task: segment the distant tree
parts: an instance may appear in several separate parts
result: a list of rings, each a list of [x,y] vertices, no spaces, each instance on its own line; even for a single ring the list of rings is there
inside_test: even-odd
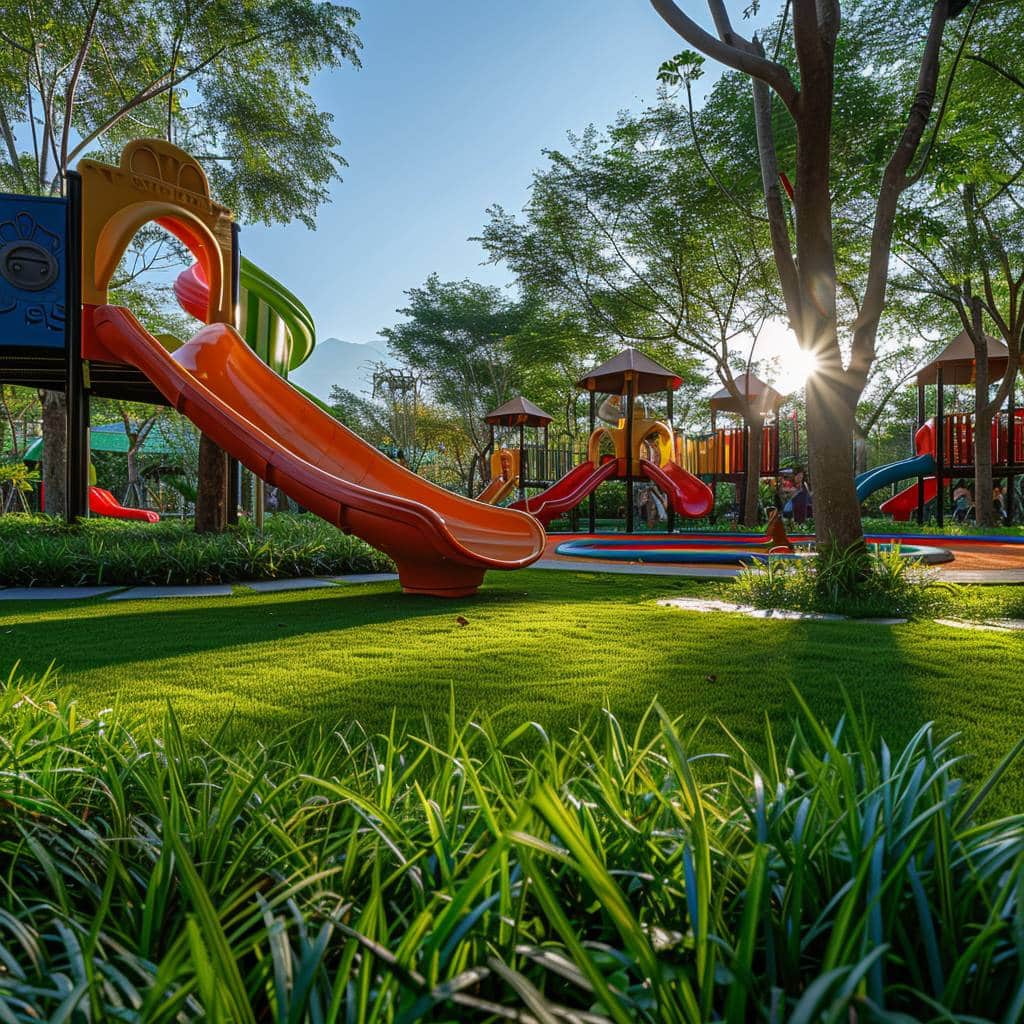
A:
[[[193,152],[206,168],[216,195],[242,219],[270,223],[298,220],[310,227],[342,165],[329,113],[319,110],[309,90],[310,78],[321,70],[358,63],[355,10],[318,0],[276,0],[266,3],[232,3],[221,0],[19,0],[4,7],[0,33],[0,188],[35,194],[60,193],[64,174],[83,156],[112,158],[132,137],[164,137]],[[47,503],[56,512],[64,506],[63,395],[48,391],[44,396],[44,429],[50,454],[46,467]]]
[[[435,273],[422,286],[408,290],[409,305],[399,311],[407,319],[380,332],[387,340],[392,353],[423,382],[433,400],[455,412],[474,453],[470,477],[484,467],[489,444],[489,429],[483,420],[487,412],[500,405],[552,367],[570,365],[581,339],[578,333],[559,331],[544,304],[534,295],[511,297],[497,288],[470,281],[442,282]]]

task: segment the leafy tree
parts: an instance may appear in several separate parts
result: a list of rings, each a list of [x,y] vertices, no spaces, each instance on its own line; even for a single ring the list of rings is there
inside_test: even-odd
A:
[[[979,524],[997,525],[992,499],[993,488],[991,422],[1005,402],[1019,373],[1024,332],[1024,75],[1020,65],[1019,40],[1024,29],[1024,14],[1018,5],[990,4],[983,6],[962,66],[949,96],[943,134],[936,146],[931,172],[912,196],[913,202],[898,222],[897,250],[907,270],[896,281],[907,292],[924,297],[919,312],[927,318],[952,311],[955,324],[970,335],[976,354],[974,459],[976,516]],[[992,333],[1008,346],[1008,366],[1000,379],[991,380],[988,371],[988,335]]]
[[[319,0],[272,0],[266,3],[238,3],[222,0],[18,0],[5,6],[0,32],[0,188],[40,194],[60,192],[64,173],[82,157],[114,158],[128,140],[142,135],[167,138],[195,153],[207,169],[215,193],[244,220],[272,223],[298,219],[312,228],[317,210],[343,165],[329,114],[318,109],[308,89],[311,77],[322,70],[358,63],[355,10]],[[57,510],[63,507],[63,396],[47,392],[44,398],[44,432],[48,438],[47,501]]]
[[[586,343],[578,331],[562,332],[563,321],[551,313],[535,294],[513,299],[497,288],[470,281],[442,282],[435,273],[422,286],[408,290],[409,305],[400,311],[407,319],[380,332],[393,352],[411,372],[421,378],[434,401],[453,410],[474,451],[469,481],[478,469],[483,469],[489,447],[489,429],[483,420],[486,413],[513,397],[530,381],[536,381],[548,368],[562,366],[561,378],[580,356],[578,346]]]
[[[572,152],[548,151],[549,167],[535,175],[522,224],[496,205],[481,240],[493,258],[506,261],[525,287],[538,291],[556,307],[579,315],[593,333],[641,344],[651,355],[682,371],[689,385],[706,386],[706,364],[740,405],[750,432],[749,465],[760,466],[764,410],[747,396],[736,377],[755,367],[756,338],[776,308],[769,268],[761,253],[767,240],[764,224],[724,200],[719,186],[708,173],[692,140],[688,113],[668,100],[638,116],[623,114],[603,138],[592,128],[572,140]],[[758,522],[758,476],[751,473],[743,504],[746,523]]]
[[[671,0],[650,0],[661,18],[694,49],[751,80],[757,160],[774,260],[790,324],[803,348],[814,356],[819,370],[807,381],[806,400],[811,475],[815,482],[815,519],[819,541],[846,547],[863,542],[860,514],[850,469],[850,442],[856,409],[876,359],[878,334],[886,298],[892,242],[900,198],[919,176],[940,78],[946,24],[964,10],[964,0],[937,0],[926,6],[901,0],[884,8],[854,0],[791,0],[777,19],[767,43],[756,33],[747,38],[735,29],[724,0],[707,0],[715,32],[708,32]],[[836,103],[841,94],[871,96],[875,76],[904,83],[899,125],[866,102]],[[793,139],[793,218],[788,217],[780,176],[780,152]],[[678,77],[703,59],[689,51],[666,65],[662,75]],[[849,141],[859,136],[859,172],[844,155]],[[861,236],[860,259],[849,258],[843,247]],[[726,145],[705,123],[701,139]],[[780,101],[784,110],[779,132],[772,97]],[[846,266],[860,262],[861,273],[846,280]],[[850,167],[850,178],[841,181],[837,172]],[[843,314],[843,305],[853,306],[854,316]],[[837,224],[836,209],[847,215]],[[855,225],[871,225],[857,233]]]

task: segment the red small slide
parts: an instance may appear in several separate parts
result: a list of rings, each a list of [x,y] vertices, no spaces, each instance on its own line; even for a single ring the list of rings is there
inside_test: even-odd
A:
[[[913,484],[888,499],[880,505],[880,511],[892,515],[895,521],[908,521],[918,506],[918,486],[916,480]],[[925,504],[934,500],[937,493],[937,481],[935,476],[924,478],[924,500]]]
[[[90,485],[89,492],[89,504],[90,512],[94,514],[114,518],[139,520],[152,523],[160,522],[160,514],[148,510],[125,507],[116,498],[112,493],[107,490]]]

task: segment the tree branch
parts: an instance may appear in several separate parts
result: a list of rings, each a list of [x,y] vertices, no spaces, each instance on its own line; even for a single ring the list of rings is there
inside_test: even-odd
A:
[[[769,60],[758,54],[712,36],[682,11],[673,0],[651,0],[652,6],[667,24],[688,43],[709,57],[735,70],[743,72],[768,84],[780,97],[791,113],[795,112],[798,102],[799,94],[785,66]]]

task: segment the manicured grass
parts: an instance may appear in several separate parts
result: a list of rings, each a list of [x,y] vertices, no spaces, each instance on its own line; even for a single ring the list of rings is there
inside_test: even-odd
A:
[[[1024,728],[1024,642],[1021,635],[973,632],[921,622],[891,628],[860,623],[767,622],[723,614],[699,614],[658,608],[657,597],[702,591],[702,584],[668,578],[529,571],[490,575],[477,598],[453,601],[402,596],[396,584],[344,585],[328,590],[178,601],[0,604],[0,672],[21,660],[21,672],[41,673],[54,661],[86,713],[120,702],[155,723],[171,700],[187,732],[206,735],[230,713],[244,734],[271,737],[285,727],[313,718],[329,725],[357,720],[370,730],[385,729],[393,713],[406,720],[444,714],[452,690],[459,714],[506,712],[509,725],[531,720],[561,735],[606,704],[628,725],[637,719],[655,697],[686,725],[717,718],[757,750],[766,714],[785,737],[796,711],[790,684],[796,684],[820,719],[833,723],[843,714],[842,685],[891,744],[903,743],[924,721],[935,720],[940,734],[963,731],[964,776],[977,780],[990,771]],[[1024,777],[1017,767],[1002,794],[1007,810],[1024,802]]]

